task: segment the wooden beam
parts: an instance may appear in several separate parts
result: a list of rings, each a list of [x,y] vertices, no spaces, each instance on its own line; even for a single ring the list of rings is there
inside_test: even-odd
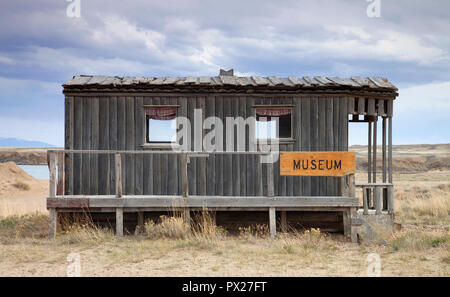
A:
[[[117,209],[116,207],[116,236],[123,237],[123,209],[122,207],[118,207]]]
[[[92,196],[75,195],[71,196],[64,196],[64,198],[47,198],[47,208],[56,207],[67,208],[74,207],[71,203],[72,200],[80,204],[84,199],[90,208],[98,208],[107,207],[116,208],[123,207],[127,208],[134,207],[160,207],[165,208],[182,207],[206,207],[229,208],[236,207],[240,208],[263,207],[346,207],[357,207],[359,203],[357,197],[327,196],[310,196],[306,197],[280,196],[275,197],[257,196],[190,196],[187,198],[180,196],[171,196],[145,195],[139,196],[127,195],[123,195],[121,199],[117,199],[114,195],[104,195]],[[58,203],[58,201],[64,201],[64,204]]]
[[[270,236],[273,238],[277,237],[276,236],[276,211],[275,207],[270,207],[269,210],[269,218]]]
[[[188,197],[189,193],[188,180],[188,158],[189,158],[186,153],[185,153],[180,156],[181,183],[182,185],[182,196],[184,197]]]
[[[363,195],[363,210],[364,208],[363,213],[364,215],[368,215],[368,210],[369,206],[368,199],[368,192],[366,188],[364,188],[362,189]]]
[[[281,212],[281,228],[282,232],[286,232],[288,231],[287,224],[287,214],[285,210],[284,210],[282,211]]]
[[[56,208],[49,208],[49,236],[50,238],[54,238],[56,237],[57,229],[58,213],[56,210]]]
[[[50,177],[49,186],[49,197],[53,198],[56,197],[56,153],[54,152],[50,152],[49,155],[49,173]]]
[[[115,183],[115,189],[116,197],[118,198],[122,197],[122,174],[121,155],[119,154],[115,154],[115,178],[116,176]]]
[[[57,155],[57,187],[56,194],[59,195],[64,195],[65,178],[64,175],[65,170],[64,169],[64,153],[62,152],[58,152]]]
[[[267,163],[267,196],[270,197],[274,197],[274,180],[273,169],[274,163]],[[273,159],[273,155],[271,155],[270,157],[272,161]]]

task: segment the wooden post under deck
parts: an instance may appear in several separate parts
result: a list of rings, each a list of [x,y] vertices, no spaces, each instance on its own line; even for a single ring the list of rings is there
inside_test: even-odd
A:
[[[54,152],[50,152],[49,155],[49,179],[50,177],[49,186],[49,197],[51,198],[55,198],[56,196],[56,153]],[[55,207],[51,208],[49,208],[49,237],[53,239],[56,235],[57,229],[58,214]]]
[[[270,236],[273,238],[277,237],[276,236],[276,211],[275,207],[270,207],[269,210],[269,222]]]
[[[377,179],[377,134],[378,118],[379,117],[375,116],[373,132],[373,176],[372,174],[373,183],[376,183]],[[373,199],[374,207],[376,211],[376,214],[381,214],[381,210],[382,206],[381,207],[380,188],[378,187],[374,187],[373,192]]]
[[[372,123],[369,119],[368,124],[368,170],[367,168],[368,176],[368,183],[371,183],[372,181],[372,169],[371,165],[372,159]],[[368,188],[366,189],[367,193],[367,199],[369,207],[369,208],[372,207],[371,194],[370,188]]]

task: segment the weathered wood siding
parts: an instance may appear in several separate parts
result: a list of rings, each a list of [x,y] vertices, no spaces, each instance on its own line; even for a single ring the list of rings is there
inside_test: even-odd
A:
[[[255,116],[254,105],[293,105],[292,125],[294,141],[286,144],[280,144],[280,151],[346,151],[348,147],[348,103],[346,97],[308,96],[301,95],[283,96],[257,96],[212,94],[192,96],[120,96],[106,97],[67,96],[65,106],[66,110],[65,141],[65,149],[142,150],[141,146],[145,141],[145,116],[142,105],[179,105],[178,115],[188,117],[191,121],[192,136],[194,136],[194,108],[202,108],[204,118],[216,116],[222,119],[224,131],[223,145],[226,149],[226,117],[244,117]],[[261,164],[257,155],[211,155],[207,158],[192,158],[188,166],[189,190],[190,195],[199,195],[252,196],[266,194],[267,177],[265,164]],[[146,194],[181,195],[181,178],[179,172],[179,155],[141,155],[122,156],[123,194]],[[72,156],[66,155],[66,194],[114,194],[115,177],[113,156],[79,155]],[[335,196],[341,194],[339,178],[329,177],[312,177],[280,176],[278,161],[274,166],[274,196],[326,195]],[[247,150],[249,146],[249,127],[245,128]],[[193,150],[196,142],[191,141]]]

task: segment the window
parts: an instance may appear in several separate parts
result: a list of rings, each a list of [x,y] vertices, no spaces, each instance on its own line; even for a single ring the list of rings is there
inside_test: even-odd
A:
[[[176,120],[177,108],[172,106],[145,106],[146,120],[146,143],[168,143],[175,142],[176,138]]]
[[[281,139],[292,138],[292,107],[257,107],[256,110],[256,139]]]

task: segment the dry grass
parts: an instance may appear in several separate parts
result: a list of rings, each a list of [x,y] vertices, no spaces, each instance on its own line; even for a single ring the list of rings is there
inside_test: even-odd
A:
[[[12,186],[20,190],[27,191],[28,191],[30,190],[30,186],[28,184],[21,181],[16,181],[16,182],[12,184]]]

